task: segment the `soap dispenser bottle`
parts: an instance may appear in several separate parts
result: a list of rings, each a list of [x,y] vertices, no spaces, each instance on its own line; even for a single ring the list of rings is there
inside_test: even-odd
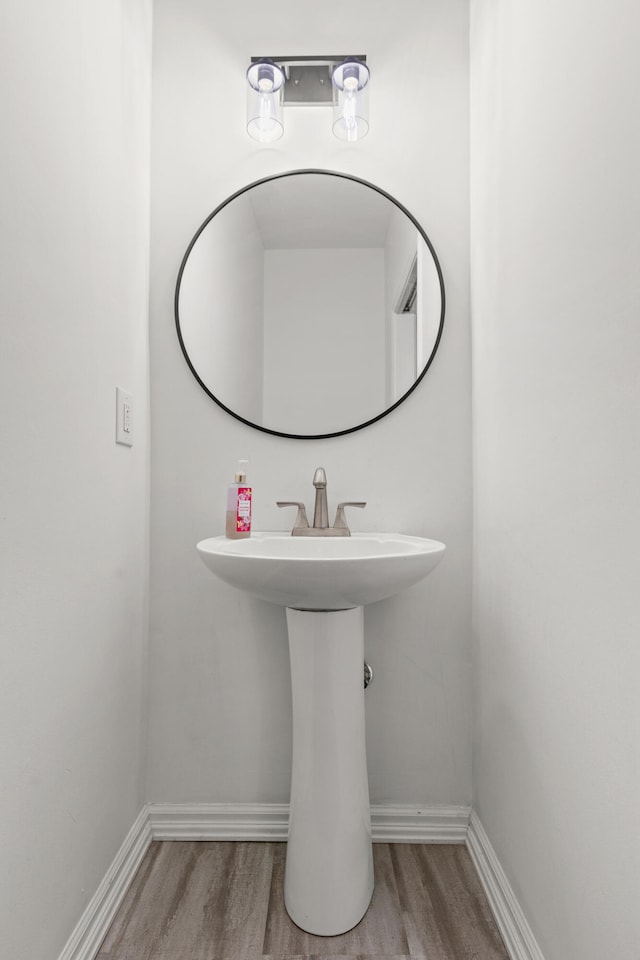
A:
[[[250,536],[251,529],[252,489],[247,484],[246,468],[247,460],[239,460],[233,483],[228,488],[226,519],[226,537],[233,539],[245,538]]]

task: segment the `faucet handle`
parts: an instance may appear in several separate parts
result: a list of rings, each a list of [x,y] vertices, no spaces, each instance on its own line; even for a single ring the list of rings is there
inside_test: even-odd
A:
[[[362,508],[366,507],[366,502],[343,502],[338,504],[334,526],[335,528],[348,530],[344,509],[346,507],[355,507]]]
[[[305,504],[301,502],[293,501],[277,501],[277,506],[280,507],[294,506],[298,508],[298,511],[294,525],[294,530],[299,529],[305,529],[309,527]]]

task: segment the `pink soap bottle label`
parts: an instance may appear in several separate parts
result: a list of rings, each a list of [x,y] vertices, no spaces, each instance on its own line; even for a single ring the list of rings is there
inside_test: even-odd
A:
[[[236,522],[236,529],[238,533],[243,533],[250,532],[251,528],[252,492],[251,487],[243,486],[238,486],[237,491]]]

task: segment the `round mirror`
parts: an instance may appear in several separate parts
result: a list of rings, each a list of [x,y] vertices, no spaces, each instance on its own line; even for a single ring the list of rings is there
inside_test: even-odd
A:
[[[432,363],[442,332],[445,304],[443,280],[436,254],[425,232],[407,210],[384,191],[356,177],[320,170],[300,170],[263,179],[235,193],[209,215],[192,240],[180,266],[175,297],[176,329],[185,358],[201,387],[226,411],[251,426],[273,434],[308,439],[340,435],[364,427],[390,412],[411,393]]]

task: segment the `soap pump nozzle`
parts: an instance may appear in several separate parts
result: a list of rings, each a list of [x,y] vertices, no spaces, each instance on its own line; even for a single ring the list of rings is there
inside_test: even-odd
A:
[[[238,460],[237,466],[237,470],[235,474],[235,483],[242,483],[246,482],[247,477],[246,470],[246,466],[249,461],[241,459],[242,460]]]

